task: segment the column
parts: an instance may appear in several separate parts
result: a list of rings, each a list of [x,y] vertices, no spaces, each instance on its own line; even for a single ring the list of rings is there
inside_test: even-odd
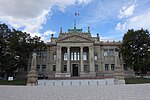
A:
[[[57,49],[57,55],[56,68],[56,73],[61,73],[61,48],[58,44]]]
[[[80,59],[81,57],[80,61],[81,73],[83,73],[84,72],[83,67],[83,46],[81,46],[80,49]]]
[[[93,45],[90,45],[89,48],[89,60],[90,70],[90,74],[91,76],[95,76],[95,72],[94,59],[94,50]]]
[[[70,73],[70,47],[67,47],[67,73]]]

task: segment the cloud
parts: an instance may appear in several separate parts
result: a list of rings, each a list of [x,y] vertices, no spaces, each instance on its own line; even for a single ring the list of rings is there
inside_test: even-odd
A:
[[[126,23],[123,24],[119,23],[118,23],[115,29],[118,30],[124,30],[126,26]]]
[[[115,29],[118,30],[122,30],[135,29],[135,30],[143,28],[146,29],[150,30],[150,23],[149,25],[150,21],[150,16],[149,18],[150,14],[150,11],[145,11],[145,12],[139,15],[130,17],[131,18],[127,18],[124,22],[121,23],[123,24],[119,23],[117,24]]]
[[[37,0],[39,1],[35,0],[0,0],[0,20],[3,24],[4,23],[8,24],[17,29],[19,29],[23,28],[23,31],[25,31],[31,34],[32,36],[37,35],[43,37],[41,36],[46,36],[41,34],[43,33],[39,33],[39,29],[40,31],[43,27],[41,26],[45,24],[47,20],[52,14],[52,7],[54,6],[58,6],[58,9],[63,12],[65,11],[65,8],[71,5],[84,3],[85,4],[89,3],[92,0]]]
[[[135,7],[134,3],[133,5],[127,6],[123,6],[121,10],[119,12],[118,18],[121,18],[119,19],[126,17],[132,16],[134,12],[135,8]]]

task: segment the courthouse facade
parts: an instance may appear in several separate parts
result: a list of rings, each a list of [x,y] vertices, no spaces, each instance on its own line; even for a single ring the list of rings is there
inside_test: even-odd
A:
[[[88,26],[88,28],[87,32],[82,32],[82,29],[77,29],[75,24],[73,29],[68,29],[68,32],[63,32],[61,27],[60,32],[58,37],[54,37],[52,33],[51,37],[50,42],[47,43],[47,50],[45,51],[37,52],[37,68],[39,75],[43,75],[49,78],[56,77],[113,77],[115,69],[115,51],[118,47],[122,45],[122,42],[114,42],[116,41],[108,42],[110,41],[105,42],[100,40],[99,34],[97,34],[96,38],[91,36],[90,28]],[[131,76],[134,74],[132,70],[125,66],[125,65],[122,60],[120,66],[120,68],[121,66],[123,71],[125,75],[126,76]],[[29,68],[25,68],[24,71],[28,71],[31,64],[31,60],[30,59],[27,67]]]

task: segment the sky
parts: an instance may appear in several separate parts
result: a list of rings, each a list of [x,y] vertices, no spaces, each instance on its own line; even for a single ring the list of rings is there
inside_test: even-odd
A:
[[[107,40],[112,40],[121,41],[123,36],[128,30],[129,29],[133,29],[137,30],[142,28],[147,29],[150,31],[150,0],[0,0],[0,23],[6,23],[9,27],[24,31],[31,34],[31,36],[36,36],[34,35],[40,36],[43,41],[48,42],[50,41],[51,34],[54,34],[54,37],[58,37],[60,31],[60,27],[62,27],[63,31],[63,32],[67,32],[67,29],[75,27],[74,26],[74,19],[76,19],[77,28],[82,28],[83,32],[87,32],[88,27],[90,27],[90,29],[92,36],[96,36],[97,33],[99,33],[100,39],[104,41]],[[75,16],[75,12],[76,13],[80,14],[77,16]]]

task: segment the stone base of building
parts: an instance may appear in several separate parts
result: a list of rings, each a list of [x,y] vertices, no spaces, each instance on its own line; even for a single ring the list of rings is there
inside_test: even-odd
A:
[[[81,72],[80,75],[80,77],[96,77],[96,73],[94,72],[84,73],[86,72]]]
[[[55,73],[55,77],[71,77],[71,74],[69,73]]]
[[[124,79],[122,80],[114,79],[114,84],[117,85],[125,84],[125,80]]]

